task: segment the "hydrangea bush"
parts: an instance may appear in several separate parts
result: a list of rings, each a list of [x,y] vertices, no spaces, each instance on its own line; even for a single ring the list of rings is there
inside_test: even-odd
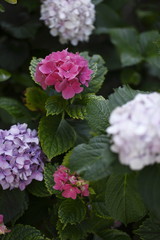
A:
[[[23,26],[14,26],[4,19],[0,24],[4,35],[0,42],[0,62],[2,66],[0,70],[0,240],[160,240],[160,192],[159,188],[160,174],[160,105],[159,64],[160,60],[159,51],[159,32],[151,30],[153,25],[159,27],[158,17],[152,13],[150,4],[149,11],[137,3],[122,1],[115,1],[67,0],[51,0],[35,1],[26,0],[16,5],[22,9]],[[134,28],[129,28],[128,24],[136,14],[139,18],[132,22],[140,23],[140,29],[146,29],[149,21],[147,14],[152,21],[148,27],[148,31],[139,32]],[[50,37],[46,24],[50,29],[50,33],[58,39]],[[15,48],[18,58],[13,57]],[[8,6],[6,2],[5,8],[7,16]],[[130,19],[125,26],[125,18]],[[7,2],[16,3],[16,1],[7,0]],[[33,21],[25,22],[31,17]],[[68,43],[64,47],[59,41],[63,43]],[[45,26],[39,19],[44,20]],[[133,17],[131,10],[135,13]]]

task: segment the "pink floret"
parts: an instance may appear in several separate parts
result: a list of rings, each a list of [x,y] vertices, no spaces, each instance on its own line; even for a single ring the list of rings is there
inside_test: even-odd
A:
[[[88,61],[77,53],[75,54],[68,52],[67,49],[62,51],[54,52],[47,56],[38,64],[36,69],[35,78],[36,82],[40,83],[41,87],[45,90],[48,86],[53,86],[56,91],[58,92],[62,92],[62,95],[64,99],[69,99],[73,97],[77,94],[83,91],[83,86],[84,86],[88,87],[91,79],[91,75],[93,72],[88,66]]]

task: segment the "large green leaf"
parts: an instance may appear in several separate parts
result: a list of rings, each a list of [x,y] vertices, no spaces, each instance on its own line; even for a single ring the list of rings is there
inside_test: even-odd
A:
[[[42,148],[44,152],[47,156],[50,159],[65,152],[70,149],[74,145],[76,137],[74,129],[70,126],[66,120],[62,119],[61,120],[61,116],[49,116],[47,117],[43,117],[40,122],[39,127],[39,136]]]
[[[101,135],[90,140],[89,144],[81,144],[74,148],[72,154],[70,158],[69,166],[72,171],[76,171],[77,173],[82,175],[85,179],[90,180],[98,180],[107,176],[111,173],[111,169],[109,167],[114,160],[115,159],[115,155],[110,151],[110,147],[109,142],[106,135]]]
[[[110,111],[114,110],[116,107],[121,106],[129,101],[131,101],[139,92],[140,94],[140,91],[131,89],[130,87],[126,85],[125,87],[125,85],[122,87],[118,87],[120,88],[115,89],[115,92],[109,96],[109,107]]]
[[[108,101],[104,99],[92,99],[88,102],[86,111],[86,115],[85,117],[88,122],[89,126],[94,130],[97,132],[102,133],[104,132],[108,125],[108,120],[110,113],[108,105]]]
[[[2,82],[8,80],[11,76],[11,74],[7,71],[3,69],[0,69],[0,82]]]
[[[45,107],[47,111],[47,116],[50,115],[57,115],[63,112],[66,108],[66,107],[68,104],[67,100],[66,100],[59,96],[52,96],[48,98],[46,102]]]
[[[118,220],[126,224],[137,221],[143,217],[145,216],[146,210],[143,203],[141,198],[136,188],[136,183],[135,176],[132,174],[126,174],[124,175],[112,175],[107,182],[106,187],[106,207],[109,213],[113,218]]]
[[[39,88],[37,87],[29,87],[31,88],[27,88],[25,93],[25,97],[26,105],[31,111],[45,111],[45,103],[47,99],[47,96],[45,92]]]
[[[74,103],[67,106],[66,111],[68,115],[72,118],[77,119],[84,119],[86,112],[86,107],[83,103],[82,101],[76,101],[78,102],[74,102]]]
[[[89,68],[93,70],[95,72],[92,75],[91,81],[89,83],[89,87],[84,89],[83,93],[97,93],[100,89],[105,79],[105,75],[107,72],[108,71],[106,66],[104,66],[105,62],[101,56],[99,55],[94,55],[91,57],[89,56],[87,52],[82,52],[80,55],[87,59],[89,62]]]
[[[20,122],[26,122],[30,121],[30,115],[28,111],[21,103],[14,99],[3,97],[1,97],[0,100],[0,108],[4,109],[6,111],[12,116],[14,120],[16,120]]]
[[[139,43],[139,38],[138,34],[136,30],[131,28],[114,28],[109,31],[111,38],[112,43],[116,46],[120,55],[121,62],[123,67],[125,66],[129,66],[134,65],[140,63],[143,59],[143,58],[141,54],[141,49]]]
[[[47,189],[45,185],[45,182],[43,181],[39,181],[33,180],[31,184],[27,187],[27,190],[33,195],[37,197],[45,197],[50,196],[50,194]]]
[[[108,229],[106,230],[102,230],[98,235],[104,240],[131,240],[131,239],[128,234],[119,230],[115,229]]]
[[[0,213],[4,215],[4,221],[7,222],[8,222],[15,219],[23,214],[23,213],[26,209],[28,204],[27,203],[27,197],[25,192],[17,189],[13,190],[5,190],[0,189]]]
[[[86,213],[86,208],[84,202],[80,199],[76,198],[78,199],[72,200],[74,199],[67,199],[62,202],[59,208],[58,213],[59,218],[62,223],[66,225],[69,223],[72,224],[80,223],[83,219],[84,220]]]
[[[139,235],[142,240],[159,240],[160,238],[160,224],[155,222],[150,218],[149,218],[145,220],[139,228],[139,229],[134,232],[138,235]]]
[[[5,235],[2,239],[3,240],[50,240],[46,238],[41,234],[41,232],[40,231],[33,227],[32,226],[24,225],[19,224],[19,225],[14,226],[14,227],[11,232]]]
[[[144,201],[144,202],[149,210],[156,216],[160,219],[160,190],[159,186],[160,178],[160,165],[158,164],[159,165],[150,166],[145,168],[139,173],[138,182],[139,186],[139,190]]]

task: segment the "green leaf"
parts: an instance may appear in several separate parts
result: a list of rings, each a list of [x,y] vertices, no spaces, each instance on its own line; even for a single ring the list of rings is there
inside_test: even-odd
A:
[[[107,176],[111,173],[111,169],[109,169],[109,167],[114,160],[115,159],[115,155],[110,151],[110,145],[108,139],[106,135],[100,135],[102,136],[95,137],[90,140],[89,144],[81,144],[77,146],[73,149],[72,155],[71,155],[69,164],[71,171],[76,171],[77,173],[82,175],[85,179],[90,180],[98,180]]]
[[[157,166],[157,164],[153,166],[146,167],[139,173],[138,180],[139,190],[143,199],[144,202],[147,207],[154,215],[160,219],[160,191],[159,187],[160,177],[160,165],[158,164]]]
[[[108,105],[108,101],[104,99],[92,99],[88,102],[86,111],[86,115],[85,117],[88,122],[89,126],[94,130],[97,132],[102,133],[104,132],[108,125],[108,120],[110,113]]]
[[[14,121],[25,122],[30,121],[30,115],[28,111],[21,103],[14,99],[2,97],[0,99],[0,108],[4,109],[6,111],[13,117]]]
[[[135,85],[135,86],[139,84],[141,80],[141,75],[137,72],[132,69],[126,68],[128,69],[124,69],[121,74],[121,80],[123,84],[128,84]]]
[[[27,190],[33,195],[37,197],[45,197],[50,196],[50,194],[47,189],[45,185],[44,181],[39,181],[33,180],[31,184],[27,187]]]
[[[0,82],[2,82],[8,80],[11,76],[11,74],[7,71],[3,69],[0,69]]]
[[[90,58],[87,52],[82,52],[80,55],[87,59],[89,62],[89,68],[93,70],[94,72],[92,76],[91,81],[89,83],[89,87],[84,89],[83,94],[90,93],[97,93],[100,89],[105,79],[105,75],[107,72],[108,71],[106,66],[104,66],[105,62],[101,56],[99,55],[94,55],[91,57]]]
[[[53,187],[55,184],[53,176],[54,172],[57,170],[56,167],[57,166],[52,165],[50,163],[46,164],[46,165],[44,169],[44,177],[45,185],[47,189],[51,196],[53,194],[59,193],[60,192],[54,189],[53,188]]]
[[[155,222],[150,218],[149,218],[145,220],[139,228],[139,229],[133,232],[137,234],[138,235],[139,235],[142,240],[159,240],[160,238],[160,224],[159,224]]]
[[[31,88],[27,88],[25,94],[25,99],[27,108],[31,110],[32,111],[45,111],[45,103],[47,99],[47,96],[45,92],[39,88],[37,87],[29,87]]]
[[[71,104],[66,107],[66,111],[68,115],[72,118],[77,119],[84,119],[86,112],[86,105],[83,101],[83,98],[82,100],[76,99],[73,104]]]
[[[109,96],[109,107],[110,111],[113,111],[116,107],[121,106],[129,101],[131,101],[139,92],[140,94],[140,91],[131,89],[129,86],[122,86],[124,87],[120,87],[116,89],[115,88],[115,92]]]
[[[38,84],[35,80],[35,74],[37,65],[42,61],[42,58],[39,58],[33,57],[30,63],[30,64],[29,68],[30,74],[33,80]]]
[[[109,229],[101,231],[98,235],[104,240],[131,240],[131,239],[128,234],[119,230],[115,229]]]
[[[59,96],[52,96],[48,98],[46,102],[45,107],[47,111],[47,116],[50,115],[57,115],[61,113],[65,110],[68,103],[66,100]]]
[[[28,204],[27,201],[27,197],[25,191],[21,191],[17,189],[13,190],[5,190],[0,189],[0,213],[4,215],[4,220],[5,222],[9,222],[9,221],[13,220],[18,217],[21,216],[26,209]]]
[[[141,54],[141,51],[139,43],[139,38],[138,34],[136,30],[131,28],[116,28],[110,30],[109,33],[110,34],[112,43],[116,46],[118,51],[120,55],[121,62],[123,67],[127,66],[131,66],[140,63],[143,59],[143,58]]]
[[[3,240],[47,240],[47,238],[46,238],[42,235],[40,231],[33,227],[32,226],[24,225],[19,224],[19,225],[14,226],[14,227],[10,233],[6,234],[3,238]]]
[[[0,12],[3,13],[5,12],[5,8],[0,4]]]
[[[146,214],[146,210],[143,203],[141,198],[136,188],[136,180],[134,175],[132,174],[127,174],[123,175],[114,175],[110,176],[108,182],[107,180],[106,189],[106,207],[109,213],[113,218],[118,220],[126,224],[140,220]]]
[[[7,2],[13,4],[17,4],[17,0],[4,0]]]
[[[76,139],[76,135],[74,129],[70,126],[66,120],[62,119],[61,120],[61,116],[57,116],[51,117],[53,116],[49,116],[47,117],[43,117],[40,122],[39,127],[39,136],[42,148],[45,154],[47,155],[48,159],[52,159],[52,158],[65,152],[72,148],[74,144]]]
[[[82,200],[77,198],[78,199],[72,200],[74,199],[67,199],[62,202],[59,208],[58,213],[59,218],[62,223],[66,225],[69,223],[72,224],[80,223],[83,219],[84,220],[86,213],[86,209],[85,205]]]

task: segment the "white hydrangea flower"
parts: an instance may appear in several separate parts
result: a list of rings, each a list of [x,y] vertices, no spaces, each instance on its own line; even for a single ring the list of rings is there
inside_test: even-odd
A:
[[[95,7],[91,0],[42,0],[41,11],[41,20],[44,20],[45,24],[50,28],[50,32],[52,36],[59,36],[61,44],[69,42],[70,41],[72,45],[77,45],[79,41],[88,41],[90,35],[91,35],[92,31],[94,28],[93,24],[95,19]]]
[[[131,101],[120,107],[117,107],[111,114],[110,118],[110,122],[111,126],[106,129],[107,133],[112,135],[113,145],[111,146],[111,150],[119,154],[120,161],[122,164],[129,165],[132,170],[139,170],[148,165],[156,163],[160,163],[160,93],[152,93],[150,94],[139,94]]]

